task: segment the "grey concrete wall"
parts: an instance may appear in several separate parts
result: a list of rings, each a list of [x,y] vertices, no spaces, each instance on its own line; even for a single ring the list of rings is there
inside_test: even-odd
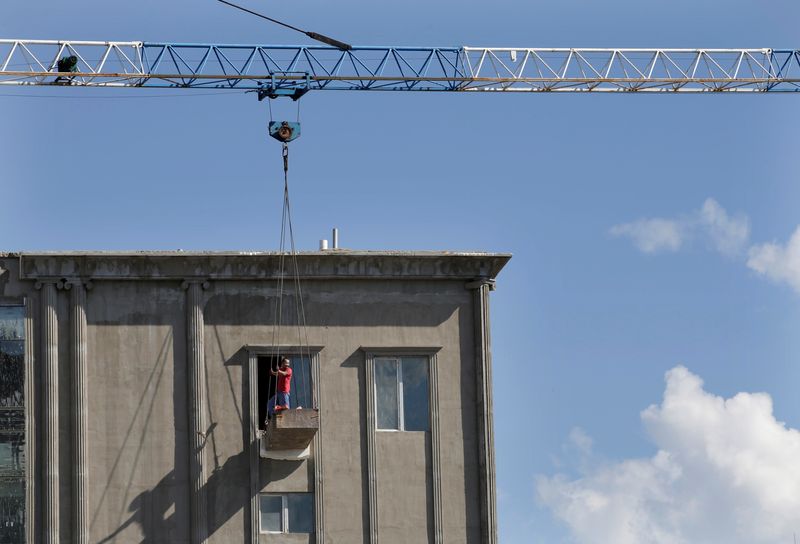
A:
[[[422,432],[394,432],[382,431],[377,434],[377,450],[376,455],[378,483],[378,513],[380,542],[394,544],[413,542],[432,542],[433,526],[432,484],[430,446],[430,433]]]
[[[445,517],[447,542],[477,541],[479,522],[476,488],[477,462],[475,444],[473,360],[470,322],[472,298],[461,282],[418,282],[408,285],[390,281],[349,281],[305,282],[308,343],[325,347],[320,354],[325,482],[325,536],[331,542],[365,541],[368,528],[365,458],[366,443],[364,355],[361,346],[410,347],[443,347],[439,354],[443,457],[442,484],[446,502]],[[206,364],[209,388],[209,422],[217,424],[210,439],[215,467],[237,474],[247,473],[247,457],[242,454],[248,438],[242,434],[241,418],[247,407],[243,400],[242,365],[246,363],[243,345],[270,345],[273,336],[274,286],[270,284],[239,282],[211,282],[205,310]],[[386,526],[381,525],[382,541],[408,543],[407,536],[415,535],[413,541],[427,541],[431,522],[429,448],[417,433],[382,433],[382,453],[379,457],[379,486],[388,494],[379,496],[379,507]],[[313,479],[308,461],[276,472],[275,466],[287,463],[261,461],[263,491],[311,491]],[[211,534],[232,535],[241,529],[245,515],[238,511],[228,519],[231,508],[219,499],[234,495],[234,489],[211,491],[210,509],[217,513]],[[287,326],[278,344],[297,345],[294,310],[291,302],[282,319]],[[247,490],[241,487],[235,493],[239,498]],[[414,486],[404,477],[413,475]],[[230,488],[234,483],[214,484]]]
[[[187,405],[184,312],[184,293],[179,282],[96,282],[88,297],[88,417],[89,514],[91,542],[189,542]]]
[[[476,272],[495,274],[508,258],[474,257],[475,267],[463,255],[451,265],[425,257],[420,263],[385,264],[379,255],[354,266],[342,254],[317,266],[309,259],[303,267],[312,277],[315,270],[326,277],[303,280],[308,336],[301,341],[319,347],[321,442],[319,459],[294,462],[259,460],[259,492],[314,492],[314,461],[324,466],[324,535],[326,544],[370,541],[366,404],[366,348],[437,348],[440,466],[439,481],[434,481],[431,462],[431,433],[376,433],[376,460],[378,528],[380,544],[434,542],[434,485],[441,485],[442,542],[465,543],[481,542],[481,520],[473,294],[464,284]],[[27,280],[19,281],[19,258],[0,256],[0,297],[36,295],[32,280],[57,274],[97,274],[87,295],[88,411],[87,438],[89,542],[187,542],[191,541],[189,489],[189,406],[187,366],[186,296],[179,273],[187,268],[179,256],[143,262],[123,258],[31,257],[23,267]],[[272,345],[276,287],[274,279],[238,255],[230,267],[201,258],[199,262],[220,277],[229,274],[231,279],[212,279],[203,293],[206,430],[205,443],[208,542],[243,542],[250,532],[250,440],[248,427],[248,346]],[[69,301],[66,291],[58,292],[60,380],[60,518],[62,542],[70,542],[73,515],[70,498],[71,472]],[[276,344],[298,345],[294,298],[284,297],[283,328]],[[303,535],[260,535],[258,542],[282,543],[317,542],[316,538]],[[248,273],[259,279],[252,282],[242,277]],[[204,271],[193,265],[196,279]],[[343,278],[328,277],[342,270]]]
[[[0,253],[0,297],[6,297],[10,298],[28,295],[33,291],[33,285],[29,282],[20,282],[20,275],[19,258],[12,256],[4,256]]]

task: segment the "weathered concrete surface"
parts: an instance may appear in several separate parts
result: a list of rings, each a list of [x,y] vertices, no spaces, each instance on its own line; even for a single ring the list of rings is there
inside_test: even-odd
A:
[[[93,279],[93,289],[87,294],[87,420],[88,504],[91,542],[188,542],[191,534],[189,492],[189,411],[185,292],[180,288],[183,280],[211,280],[202,297],[207,429],[202,445],[209,474],[203,490],[207,501],[209,542],[249,542],[250,520],[250,448],[248,395],[247,346],[272,344],[276,290],[274,254],[27,254],[0,258],[1,297],[30,296],[36,279]],[[441,485],[443,543],[481,543],[480,465],[473,292],[464,287],[468,281],[496,276],[509,255],[430,253],[366,253],[339,251],[301,255],[308,344],[319,346],[320,396],[319,462],[324,468],[324,526],[316,528],[328,544],[368,541],[369,501],[366,462],[365,346],[436,348],[441,462],[439,482],[431,479],[431,433],[379,433],[376,472],[380,543],[433,542],[432,486]],[[314,492],[315,460],[281,461],[258,459],[258,487],[261,493]],[[69,317],[67,293],[59,292],[60,353],[68,360]],[[297,345],[293,297],[287,297],[282,323],[289,325],[275,343]],[[71,478],[62,478],[61,535],[69,535]],[[317,542],[307,535],[257,535],[256,542]],[[68,368],[61,372],[61,414],[68,414],[71,404]],[[71,433],[68,417],[59,419],[61,445],[69,444]],[[71,473],[69,447],[61,447],[61,473]]]
[[[319,418],[318,411],[313,409],[293,409],[277,412],[270,422],[265,432],[266,448],[273,450],[301,450],[307,448],[318,431],[319,425]]]
[[[404,432],[378,431],[377,436],[377,455],[379,542],[393,544],[416,542],[432,542],[433,524],[430,461],[430,433],[422,432]],[[446,497],[451,493],[445,492]]]
[[[81,277],[97,279],[166,279],[200,277],[204,279],[269,279],[278,277],[280,270],[280,255],[276,253],[142,252],[138,253],[106,253],[92,254],[70,253],[23,253],[20,257],[22,278],[62,278]],[[479,277],[495,277],[511,256],[500,254],[437,252],[379,252],[337,250],[321,252],[303,252],[298,255],[297,260],[300,276],[310,278],[412,278],[471,279]]]
[[[173,283],[95,282],[87,302],[88,340],[88,400],[87,443],[89,473],[88,498],[90,521],[90,542],[190,542],[187,370],[185,348],[185,294],[177,281]]]

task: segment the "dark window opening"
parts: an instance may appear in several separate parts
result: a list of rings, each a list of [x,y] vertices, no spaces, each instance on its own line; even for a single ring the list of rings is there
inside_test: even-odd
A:
[[[312,385],[311,363],[310,356],[288,355],[266,355],[258,356],[257,362],[258,412],[259,429],[264,431],[267,414],[267,406],[271,397],[275,395],[277,386],[277,377],[271,374],[270,369],[277,370],[280,358],[286,357],[291,361],[292,375],[290,385],[290,408],[294,409],[298,408],[309,409],[315,408]]]
[[[0,307],[0,544],[24,542],[25,531],[25,426],[24,369],[24,307]]]

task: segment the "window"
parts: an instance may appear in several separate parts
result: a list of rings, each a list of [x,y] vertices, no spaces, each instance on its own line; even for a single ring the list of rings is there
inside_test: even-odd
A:
[[[2,542],[24,542],[25,508],[25,409],[24,388],[24,306],[0,306],[0,530]]]
[[[419,356],[407,356],[402,357],[375,357],[374,368],[376,399],[376,422],[378,430],[426,431],[430,430],[429,411],[429,357]]]
[[[312,493],[288,493],[286,494],[264,494],[259,497],[260,509],[260,533],[314,533],[314,502]]]
[[[290,385],[290,408],[297,408],[301,407],[307,409],[316,407],[314,400],[312,385],[312,373],[311,360],[308,356],[288,355],[259,355],[258,360],[257,374],[258,386],[258,413],[259,429],[264,430],[267,413],[267,406],[269,399],[276,393],[277,378],[270,373],[270,369],[277,369],[280,358],[286,357],[291,361],[292,375]]]

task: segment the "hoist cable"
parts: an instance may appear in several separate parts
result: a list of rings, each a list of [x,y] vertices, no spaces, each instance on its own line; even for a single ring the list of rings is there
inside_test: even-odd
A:
[[[305,361],[311,362],[310,345],[308,339],[307,324],[303,300],[296,246],[294,238],[289,192],[288,175],[288,145],[284,143],[282,149],[282,154],[284,169],[284,187],[279,250],[279,270],[277,294],[277,301],[273,323],[272,345],[277,358],[278,369],[280,369],[281,356],[280,341],[280,329],[283,325],[282,321],[283,313],[282,302],[285,285],[286,270],[287,242],[286,238],[288,234],[292,262],[294,270],[295,305],[298,335],[298,348],[300,352],[300,373],[303,379],[304,386],[308,386],[309,392],[312,396],[310,400],[313,406],[313,396],[307,374],[310,369],[306,370]],[[275,398],[275,404],[277,407],[277,388],[279,375],[275,378],[273,394]],[[298,403],[300,398],[300,389],[296,387]],[[305,355],[303,351],[303,332],[305,336]],[[273,415],[275,411],[273,406]]]
[[[288,225],[288,231],[291,250],[291,254],[294,267],[295,297],[296,297],[295,304],[298,333],[298,347],[300,351],[301,369],[304,386],[309,384],[307,373],[304,361],[303,346],[303,338],[301,332],[301,328],[305,331],[306,341],[306,351],[309,365],[311,361],[310,348],[308,341],[308,335],[302,293],[299,268],[293,230],[293,224],[291,216],[291,209],[288,186],[288,145],[284,144],[283,148],[285,192],[285,200],[286,218]]]
[[[277,289],[277,302],[275,309],[273,324],[272,345],[274,350],[277,346],[277,350],[272,355],[277,358],[277,368],[280,369],[281,353],[279,342],[280,338],[276,336],[280,329],[282,322],[282,303],[284,283],[285,241],[286,222],[287,208],[286,204],[288,196],[288,184],[287,161],[284,157],[284,195],[282,209],[281,227],[279,247],[279,257]],[[275,375],[272,394],[269,399],[275,398],[275,406],[273,406],[273,415],[277,404],[277,384],[279,375]],[[273,370],[273,360],[270,360],[270,376]],[[288,149],[284,149],[284,154],[288,153]],[[269,417],[269,409],[266,417]]]
[[[310,344],[309,346],[308,333],[302,291],[299,268],[294,240],[290,209],[288,214],[289,220],[289,234],[291,246],[294,269],[295,290],[296,296],[295,307],[296,311],[298,340],[298,345],[300,349],[301,361],[307,360],[310,366],[311,362]],[[304,384],[309,385],[306,366],[303,361],[301,371]],[[304,359],[303,348],[303,332],[305,333],[306,353],[307,359]],[[310,400],[313,406],[313,393]],[[311,389],[309,386],[309,394],[311,394]],[[287,210],[289,205],[287,201]]]

